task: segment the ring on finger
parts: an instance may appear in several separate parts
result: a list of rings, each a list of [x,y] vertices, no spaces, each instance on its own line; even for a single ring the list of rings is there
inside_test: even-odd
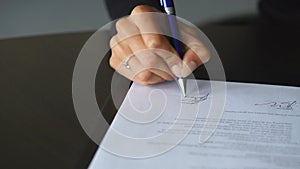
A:
[[[129,70],[131,70],[131,67],[128,62],[130,61],[130,59],[135,55],[130,55],[132,56],[129,56],[126,58],[125,59],[122,63],[125,68]]]

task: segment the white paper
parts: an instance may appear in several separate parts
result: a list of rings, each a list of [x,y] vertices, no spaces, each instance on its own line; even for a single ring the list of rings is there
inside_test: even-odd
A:
[[[183,98],[177,84],[173,82],[147,87],[134,84],[128,93],[119,111],[89,167],[91,169],[142,169],[260,169],[300,169],[300,88],[294,87],[236,83],[226,83],[227,87],[225,92],[217,89],[223,89],[225,82],[196,81],[199,90],[189,82],[188,87],[187,98]],[[212,115],[211,110],[222,106],[222,99],[216,104],[211,101],[220,98],[225,96],[224,111]],[[216,128],[206,142],[201,143],[200,136],[209,136],[212,130],[202,130],[209,125],[213,130],[216,123]],[[133,140],[131,141],[122,140],[122,136]],[[178,115],[180,111],[182,115]]]

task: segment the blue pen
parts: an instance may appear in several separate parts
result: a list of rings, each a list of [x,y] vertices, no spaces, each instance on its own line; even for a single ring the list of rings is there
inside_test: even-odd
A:
[[[167,15],[175,15],[173,16],[168,17],[169,22],[172,35],[173,39],[173,45],[175,49],[181,58],[182,60],[184,55],[184,54],[181,48],[180,43],[177,39],[179,39],[179,34],[177,22],[176,17],[174,17],[176,14],[175,10],[175,6],[173,0],[160,0],[160,2],[164,10]],[[186,95],[186,82],[184,78],[182,77],[178,77],[178,82],[182,92],[185,97]]]

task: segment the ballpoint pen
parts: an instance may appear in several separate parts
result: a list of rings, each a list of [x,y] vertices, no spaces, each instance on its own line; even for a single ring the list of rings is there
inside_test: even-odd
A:
[[[181,58],[182,60],[184,55],[184,54],[181,48],[180,43],[177,39],[179,37],[179,33],[178,28],[177,21],[175,16],[176,15],[175,8],[173,0],[160,0],[161,5],[167,15],[175,15],[168,17],[169,24],[173,39],[173,45],[175,49]],[[181,89],[183,96],[186,96],[186,80],[182,77],[178,77],[178,83]]]

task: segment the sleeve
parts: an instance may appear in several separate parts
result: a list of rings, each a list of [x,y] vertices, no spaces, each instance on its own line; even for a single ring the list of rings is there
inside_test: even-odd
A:
[[[130,13],[134,8],[135,7],[139,5],[147,5],[152,6],[158,9],[161,9],[160,1],[158,0],[105,0],[105,3],[109,14],[111,18],[112,19],[114,20],[119,18],[125,16],[129,15]]]

